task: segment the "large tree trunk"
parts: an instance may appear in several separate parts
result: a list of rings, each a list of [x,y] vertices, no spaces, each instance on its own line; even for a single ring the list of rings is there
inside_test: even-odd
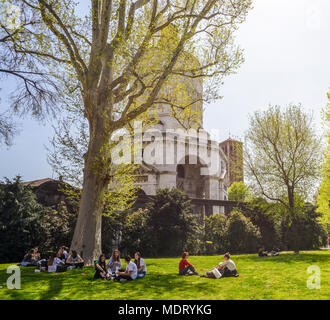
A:
[[[103,119],[99,118],[96,122],[97,130],[91,130],[88,151],[85,158],[85,163],[83,184],[83,188],[80,203],[80,207],[77,221],[71,246],[71,250],[76,250],[83,258],[86,265],[92,265],[94,260],[98,258],[102,250],[101,236],[102,218],[104,203],[104,193],[107,187],[106,170],[106,165],[102,162],[107,156],[101,153],[108,149],[103,147],[109,143],[109,139],[105,134],[103,128]]]

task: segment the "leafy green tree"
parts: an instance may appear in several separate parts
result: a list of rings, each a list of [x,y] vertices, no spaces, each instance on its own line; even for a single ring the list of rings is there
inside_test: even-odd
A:
[[[327,231],[324,225],[322,225],[319,221],[321,214],[316,211],[317,207],[310,204],[306,204],[301,211],[301,213],[297,219],[295,219],[289,229],[288,238],[289,236],[289,249],[294,249],[293,245],[295,241],[299,241],[299,247],[303,250],[319,249],[321,247],[326,245],[328,237]]]
[[[250,119],[250,127],[246,135],[245,150],[244,158],[247,175],[256,191],[267,199],[281,204],[285,210],[282,211],[287,218],[287,224],[290,225],[297,217],[301,208],[299,198],[305,201],[311,198],[315,192],[316,187],[319,177],[320,149],[320,139],[315,132],[312,115],[308,114],[304,112],[301,105],[296,106],[291,105],[282,110],[279,106],[270,107],[265,111],[255,113]],[[294,245],[296,253],[300,248]]]
[[[120,246],[124,251],[129,253],[132,255],[137,251],[144,255],[153,256],[157,256],[157,248],[152,237],[152,227],[150,224],[150,212],[146,209],[139,209],[126,216],[125,223],[121,229],[122,239]]]
[[[249,187],[244,184],[245,183],[241,181],[239,182],[234,182],[228,189],[228,200],[238,201],[245,202],[243,201],[248,201],[251,197],[251,193]]]
[[[0,183],[0,262],[19,262],[27,251],[37,245],[40,245],[46,241],[46,235],[44,231],[43,219],[48,210],[38,203],[33,192],[29,187],[25,187],[21,182],[21,178],[18,176],[11,181],[8,179]]]
[[[254,225],[249,218],[245,217],[242,213],[238,212],[232,212],[228,218],[228,250],[234,252],[243,253],[251,253],[256,252],[261,236],[259,228]]]
[[[279,205],[276,203],[271,203],[267,202],[264,198],[253,198],[248,202],[241,205],[239,209],[246,217],[250,219],[253,224],[259,228],[261,236],[260,241],[260,245],[265,246],[266,250],[270,250],[274,248],[282,248],[282,236],[281,223],[282,217],[279,213]]]
[[[146,205],[150,215],[149,225],[154,248],[156,248],[156,253],[162,256],[168,256],[179,255],[184,250],[197,250],[198,248],[191,247],[192,242],[199,239],[200,229],[197,217],[193,212],[191,203],[185,193],[178,189],[175,188],[171,189],[162,189],[158,190],[156,196]]]
[[[206,244],[206,253],[211,254],[217,253],[221,253],[225,252],[228,248],[228,221],[225,215],[220,214],[216,214],[205,218],[205,242],[211,242],[210,244]]]
[[[39,219],[42,224],[42,228],[39,232],[44,234],[45,242],[39,245],[42,249],[46,249],[48,251],[55,251],[62,245],[68,246],[71,242],[73,235],[74,227],[76,222],[77,216],[77,212],[70,212],[67,207],[65,203],[61,203],[57,205],[52,207],[46,207],[46,212],[42,218]]]

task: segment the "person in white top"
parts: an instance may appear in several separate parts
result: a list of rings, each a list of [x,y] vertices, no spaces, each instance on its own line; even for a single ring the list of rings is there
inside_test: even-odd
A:
[[[210,271],[205,274],[207,275],[202,275],[201,277],[217,278],[226,277],[230,277],[232,276],[237,277],[239,276],[234,261],[230,259],[230,254],[229,252],[224,255],[224,261],[219,263],[220,264]]]
[[[56,253],[53,253],[50,257],[47,264],[48,268],[48,272],[61,272],[66,271],[65,264],[61,259],[57,257]]]
[[[126,269],[124,272],[116,271],[116,278],[113,280],[117,281],[121,281],[122,279],[127,280],[133,280],[137,278],[137,274],[138,272],[137,267],[135,263],[131,261],[131,257],[130,256],[126,256],[125,259],[126,265]]]
[[[138,272],[137,277],[137,278],[141,278],[145,277],[147,269],[146,270],[146,265],[145,261],[141,256],[140,252],[136,252],[134,256],[135,260],[134,263],[136,264]]]

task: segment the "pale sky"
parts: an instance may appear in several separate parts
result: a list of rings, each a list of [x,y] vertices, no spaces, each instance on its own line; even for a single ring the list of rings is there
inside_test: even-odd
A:
[[[257,110],[266,109],[269,104],[285,106],[291,103],[302,103],[305,109],[313,111],[316,125],[321,133],[320,115],[327,102],[326,92],[330,86],[330,0],[254,0],[254,9],[250,12],[246,22],[239,27],[236,41],[245,51],[245,62],[236,74],[225,79],[225,84],[220,90],[223,99],[205,107],[204,125],[207,130],[216,129],[220,130],[220,140],[226,139],[230,132],[232,137],[242,137],[249,124],[247,116]],[[53,134],[50,121],[42,124],[30,119],[19,119],[21,130],[14,140],[14,144],[10,148],[0,145],[0,181],[5,177],[12,178],[18,174],[22,175],[23,180],[31,180],[49,177],[55,177],[47,161],[47,152],[45,148]],[[13,81],[0,82],[1,110],[6,106],[7,95],[13,88]],[[81,1],[81,10],[85,10],[87,1]]]

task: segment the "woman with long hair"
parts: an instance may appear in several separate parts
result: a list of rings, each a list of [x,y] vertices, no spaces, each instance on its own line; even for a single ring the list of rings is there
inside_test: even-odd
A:
[[[113,274],[117,271],[122,267],[122,262],[120,258],[120,253],[118,249],[115,249],[112,254],[112,255],[109,260],[108,265],[109,268],[112,274]]]
[[[141,256],[140,252],[136,252],[134,256],[135,260],[134,263],[136,264],[138,272],[137,277],[137,278],[141,278],[145,277],[146,273],[146,265],[145,261]]]
[[[56,253],[52,253],[49,258],[48,262],[47,263],[48,268],[48,272],[62,272],[66,271],[66,268],[64,268],[64,264],[61,260]]]
[[[105,255],[103,254],[101,254],[95,264],[95,270],[94,279],[111,280],[111,276],[108,271],[107,268]]]

